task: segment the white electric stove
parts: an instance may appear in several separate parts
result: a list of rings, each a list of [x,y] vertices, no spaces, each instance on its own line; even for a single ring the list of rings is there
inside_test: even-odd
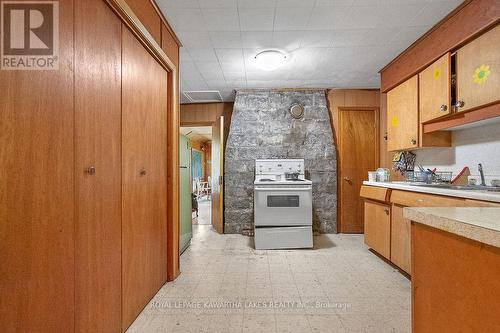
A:
[[[254,189],[254,214],[255,218],[254,225],[255,249],[313,248],[312,227],[312,181],[305,179],[303,159],[263,159],[256,161]]]

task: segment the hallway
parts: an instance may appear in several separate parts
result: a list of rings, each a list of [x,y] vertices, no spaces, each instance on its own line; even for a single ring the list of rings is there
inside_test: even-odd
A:
[[[214,232],[210,225],[193,225],[192,245],[181,255],[181,274],[175,282],[169,282],[159,291],[127,332],[330,332],[410,332],[410,282],[404,276],[371,253],[363,243],[361,235],[334,234],[315,236],[315,250],[257,251],[253,249],[253,238],[239,235],[220,235]]]

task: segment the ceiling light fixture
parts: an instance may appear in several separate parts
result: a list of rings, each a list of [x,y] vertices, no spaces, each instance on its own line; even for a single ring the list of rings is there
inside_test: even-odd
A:
[[[266,50],[257,54],[254,58],[257,66],[264,70],[269,71],[275,70],[285,64],[287,60],[287,55],[280,51],[276,50]]]

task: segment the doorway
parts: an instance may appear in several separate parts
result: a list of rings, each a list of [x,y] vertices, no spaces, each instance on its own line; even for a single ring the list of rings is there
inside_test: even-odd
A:
[[[339,108],[339,141],[338,145],[339,169],[338,177],[339,187],[339,226],[338,230],[342,233],[364,233],[364,211],[363,202],[359,195],[362,183],[367,177],[367,173],[376,169],[379,164],[379,110],[371,108],[369,109],[357,108]]]

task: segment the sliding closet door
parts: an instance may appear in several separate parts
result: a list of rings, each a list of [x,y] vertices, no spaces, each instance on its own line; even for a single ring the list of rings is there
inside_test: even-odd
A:
[[[122,326],[125,330],[166,280],[166,185],[167,105],[167,73],[150,55],[126,27],[122,27],[122,169],[122,252],[123,314]]]
[[[88,0],[75,2],[75,52],[75,105],[76,173],[75,288],[76,332],[121,332],[121,25],[121,21],[102,0]]]
[[[73,64],[73,0],[59,1],[59,70],[0,70],[0,332],[72,332],[74,328],[74,197]]]

